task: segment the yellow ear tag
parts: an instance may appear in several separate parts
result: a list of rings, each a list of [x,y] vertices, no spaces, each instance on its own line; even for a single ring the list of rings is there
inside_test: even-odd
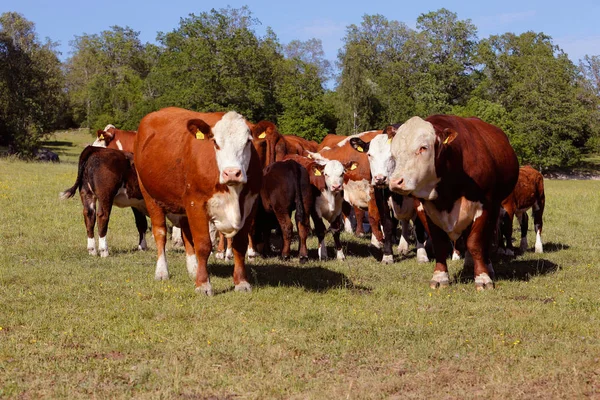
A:
[[[99,140],[104,140],[105,139],[103,134],[102,133],[99,137]]]
[[[358,146],[356,147],[357,151],[362,152],[360,153],[364,152],[364,150],[361,146]]]
[[[314,175],[316,176],[320,176],[322,175],[320,171],[321,170],[315,169],[314,171]]]
[[[201,131],[197,131],[196,134],[196,138],[201,140],[204,139],[205,136],[204,135]]]
[[[392,138],[388,138],[387,143],[390,144],[391,144],[392,140]]]
[[[350,169],[351,170],[353,170],[357,169],[357,164],[355,163],[353,163]]]
[[[266,132],[261,133],[258,137],[258,138],[262,139],[266,137]]]
[[[443,144],[447,144],[449,139],[449,137],[448,137],[444,140]]]
[[[312,159],[312,158],[311,154],[308,154],[307,158]]]

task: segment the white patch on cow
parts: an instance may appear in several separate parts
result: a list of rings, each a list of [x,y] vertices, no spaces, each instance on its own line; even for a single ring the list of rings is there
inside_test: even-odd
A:
[[[353,206],[363,209],[368,209],[368,205],[371,198],[371,186],[369,181],[365,179],[358,181],[349,181],[343,185],[344,193],[344,199]]]
[[[228,247],[226,250],[225,255],[225,260],[229,260],[233,259],[233,251],[232,249]]]
[[[131,198],[128,196],[126,188],[121,187],[117,193],[113,201],[113,204],[121,208],[134,207],[138,209],[143,213],[147,214],[145,203],[143,199],[139,199]]]
[[[393,255],[391,254],[389,255],[383,255],[381,263],[384,264],[392,264],[394,260],[393,259]]]
[[[394,169],[395,162],[392,156],[391,148],[391,144],[387,135],[388,134],[381,134],[376,136],[371,140],[367,154],[372,178],[371,184],[375,186],[380,182],[386,185]]]
[[[96,256],[97,254],[96,246],[94,238],[87,238],[87,249],[89,254],[93,256]]]
[[[421,263],[425,263],[430,261],[427,255],[427,252],[422,243],[417,242],[417,249],[416,254],[417,262]]]
[[[400,240],[398,246],[398,252],[400,255],[404,255],[408,254],[409,250],[409,245],[407,240],[404,234],[404,233],[401,235]],[[403,225],[406,221],[402,221]],[[403,231],[404,232],[404,228],[403,227]]]
[[[360,138],[365,135],[369,133],[375,132],[375,130],[371,130],[373,131],[369,131],[363,132],[349,136],[345,138],[341,141],[337,143],[337,147],[342,147],[347,143],[348,143],[350,139],[355,138]]]
[[[257,255],[256,251],[251,247],[249,246],[247,250],[247,257],[248,259],[252,259],[256,257]]]
[[[105,140],[102,140],[98,138],[92,143],[93,148],[94,147],[98,147],[105,148],[107,147],[106,142]]]
[[[242,281],[236,285],[235,286],[234,291],[239,292],[251,292],[252,290],[252,288],[250,284],[246,281]]]
[[[401,221],[406,221],[408,224],[408,221],[413,219],[416,214],[413,199],[406,197],[403,198],[402,205],[393,200],[391,196],[388,200],[388,205],[392,211],[395,218]]]
[[[217,236],[218,232],[214,223],[215,222],[209,221],[209,238],[210,236],[212,246],[215,246],[217,241]]]
[[[214,140],[218,147],[215,150],[216,159],[219,170],[219,175],[220,183],[224,185],[223,172],[226,168],[232,168],[241,170],[242,176],[241,183],[247,183],[247,171],[251,157],[251,143],[252,137],[249,129],[243,116],[233,111],[230,111],[224,115],[220,121],[218,121],[212,129],[214,136]]]
[[[225,252],[221,251],[215,253],[215,258],[219,260],[224,260],[225,258]]]
[[[337,260],[338,260],[342,261],[346,259],[345,255],[342,249],[338,250],[337,249],[336,256]]]
[[[489,275],[486,273],[482,273],[475,277],[475,284],[479,286],[486,286],[490,284],[493,284],[493,282]]]
[[[142,238],[138,246],[138,250],[147,250],[147,246],[146,235],[145,233],[142,233]]]
[[[446,283],[446,285],[449,281],[449,277],[448,272],[444,271],[434,271],[431,281],[439,283]]]
[[[167,265],[166,257],[164,252],[163,252],[158,259],[156,264],[155,275],[155,280],[165,280],[169,279],[169,275]]]
[[[108,124],[103,130],[106,132],[107,131],[112,128],[112,129],[116,129],[116,127],[114,125],[110,124]]]
[[[392,154],[395,160],[394,170],[390,177],[390,189],[404,195],[412,194],[418,198],[433,200],[437,198],[437,193],[435,189],[440,180],[436,175],[435,166],[435,147],[436,137],[435,130],[432,124],[418,117],[412,117],[400,127],[392,141]],[[401,181],[400,185],[396,183]]]
[[[538,253],[543,253],[543,248],[540,231],[538,230],[536,233],[535,252]]]
[[[343,218],[344,228],[345,232],[349,233],[353,233],[352,224],[352,223],[349,217],[345,217]]]
[[[118,138],[115,142],[116,144],[118,149],[122,151],[123,150],[123,146],[119,139]]]
[[[372,244],[375,248],[379,249],[382,247],[382,243],[376,238],[375,234],[372,233],[371,238],[371,246]]]
[[[197,270],[198,262],[195,254],[193,253],[191,254],[186,254],[186,266],[188,273],[189,276],[193,279],[195,279],[197,275]]]
[[[316,198],[315,208],[317,215],[321,218],[325,218],[327,221],[332,222],[340,215],[342,206],[343,198],[341,193],[333,193],[328,190],[321,191],[321,195]]]
[[[309,157],[316,161],[330,161],[327,159],[319,153],[317,152],[313,152],[306,150],[307,153]],[[325,150],[325,148],[321,150],[321,151]]]
[[[451,240],[455,241],[459,238],[462,232],[482,214],[483,206],[481,202],[473,202],[468,200],[464,197],[457,199],[451,211],[449,212],[438,210],[432,201],[423,201],[426,212],[433,222],[447,233]]]
[[[216,193],[207,201],[207,210],[209,215],[217,230],[221,232],[228,238],[233,237],[244,225],[246,220],[257,197],[257,194],[248,194],[245,199],[243,206],[243,210],[240,210],[239,199],[239,194],[242,188],[241,186],[228,186],[228,191]]]
[[[211,282],[210,284],[210,280],[208,280],[208,281],[201,285],[195,288],[195,292],[200,294],[204,294],[208,296],[213,296],[213,292]]]
[[[328,257],[327,256],[327,250],[325,240],[324,238],[319,245],[318,252],[318,254],[319,260],[324,261],[326,261]]]
[[[451,260],[455,261],[460,260],[460,255],[458,251],[457,250],[453,250],[451,258]]]
[[[108,257],[109,254],[108,249],[107,241],[106,237],[99,237],[99,247],[98,245],[100,256],[103,257]]]
[[[520,243],[520,249],[522,252],[526,252],[528,248],[528,244],[527,237],[522,237]]]
[[[171,239],[173,247],[180,247],[184,246],[184,245],[181,228],[174,226],[173,225]]]

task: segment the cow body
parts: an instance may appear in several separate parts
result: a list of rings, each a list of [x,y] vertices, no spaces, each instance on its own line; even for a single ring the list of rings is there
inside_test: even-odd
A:
[[[528,247],[527,239],[528,221],[527,211],[533,207],[534,230],[536,234],[535,253],[543,253],[543,246],[541,237],[542,233],[543,223],[542,219],[545,206],[545,197],[543,177],[541,173],[530,166],[524,166],[519,169],[519,175],[517,183],[511,194],[502,202],[501,221],[501,232],[499,252],[503,252],[510,256],[514,255],[514,249],[512,243],[513,220],[515,215],[520,223],[521,231],[520,251],[525,252]],[[506,239],[506,245],[504,248],[504,239]]]
[[[139,187],[132,154],[123,152],[119,150],[88,146],[82,152],[79,159],[77,180],[74,185],[60,194],[61,199],[71,198],[79,188],[87,234],[87,248],[90,255],[97,255],[94,233],[95,223],[98,219],[99,252],[101,257],[107,257],[109,254],[107,242],[107,235],[108,225],[113,204],[121,208],[131,207],[134,214],[139,236],[138,248],[144,251],[147,247],[145,237],[147,226],[145,204]]]
[[[392,151],[395,161],[395,167],[390,180],[390,189],[400,194],[415,196],[422,201],[426,213],[436,258],[436,266],[430,284],[431,288],[448,286],[449,281],[446,260],[448,254],[447,237],[455,241],[464,231],[469,230],[466,242],[467,248],[473,258],[476,290],[493,288],[493,270],[490,258],[490,247],[501,203],[512,191],[518,179],[518,161],[506,135],[500,129],[477,118],[466,118],[444,115],[433,115],[424,120],[418,117],[411,118],[399,128],[392,142]]]
[[[222,113],[199,113],[173,107],[169,107],[149,114],[141,120],[136,140],[134,156],[141,189],[152,221],[152,227],[157,246],[158,258],[155,275],[157,280],[169,278],[165,253],[165,213],[171,213],[180,216],[186,251],[187,268],[190,275],[196,278],[196,290],[212,296],[212,289],[206,267],[211,248],[209,233],[209,220],[227,237],[233,237],[234,269],[233,278],[236,291],[251,290],[247,277],[244,258],[248,244],[248,234],[261,184],[262,177],[258,155],[251,143],[252,137],[246,120],[236,112]]]

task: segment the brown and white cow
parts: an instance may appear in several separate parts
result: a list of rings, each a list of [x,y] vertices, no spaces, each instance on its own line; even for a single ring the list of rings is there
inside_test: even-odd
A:
[[[477,118],[465,118],[448,115],[433,115],[424,120],[418,117],[411,118],[399,128],[392,142],[392,154],[395,160],[395,167],[390,180],[390,189],[402,195],[411,195],[421,200],[426,212],[436,258],[436,265],[430,287],[447,287],[449,280],[446,260],[448,253],[447,238],[457,240],[463,231],[470,229],[466,241],[467,248],[473,259],[476,290],[492,289],[494,273],[490,258],[490,247],[495,229],[501,203],[513,190],[517,181],[519,168],[517,157],[504,131]]]
[[[96,147],[102,147],[116,149],[132,153],[137,132],[117,129],[113,124],[109,124],[102,130],[98,130],[96,139],[92,145]]]
[[[160,280],[169,278],[165,253],[165,213],[171,213],[181,216],[181,224],[186,250],[186,263],[189,274],[196,279],[196,291],[209,295],[213,293],[207,270],[207,262],[211,249],[211,241],[209,235],[209,221],[213,222],[218,230],[233,239],[234,266],[233,279],[236,291],[250,291],[244,259],[248,244],[248,235],[262,181],[262,173],[258,156],[252,144],[252,135],[245,119],[237,112],[219,113],[200,113],[174,107],[170,107],[146,115],[140,123],[136,140],[134,156],[140,185],[152,223],[152,228],[156,243],[158,259],[156,266],[155,279]]]
[[[133,154],[114,149],[89,146],[82,151],[79,160],[77,177],[74,185],[60,194],[60,199],[67,199],[72,197],[79,188],[87,234],[87,248],[90,255],[97,255],[94,233],[96,219],[98,220],[99,250],[101,258],[109,255],[107,240],[107,231],[113,204],[121,208],[131,207],[134,214],[139,236],[138,248],[145,251],[147,247],[145,236],[147,227],[145,203],[141,194],[133,161]]]
[[[286,154],[294,154],[304,156],[307,154],[307,151],[316,152],[318,151],[318,143],[312,140],[310,140],[294,135],[286,135],[288,134],[282,136],[286,144]]]
[[[367,154],[371,173],[371,185],[374,189],[375,198],[384,232],[384,242],[382,264],[388,264],[393,262],[393,238],[399,221],[401,225],[401,234],[398,246],[398,253],[405,256],[409,251],[408,241],[410,236],[410,220],[414,224],[417,247],[417,262],[429,262],[425,246],[425,230],[423,225],[417,217],[417,212],[414,199],[394,193],[389,190],[389,177],[394,169],[394,161],[391,150],[391,143],[396,130],[390,132],[377,135],[369,143],[357,138],[350,139],[350,144],[356,151]]]
[[[308,260],[308,251],[306,243],[310,228],[310,215],[313,204],[312,190],[308,173],[303,166],[293,160],[285,160],[272,163],[264,169],[262,185],[260,193],[260,201],[254,225],[255,230],[254,241],[258,248],[262,248],[265,256],[265,251],[269,249],[269,238],[271,230],[277,224],[281,229],[283,244],[280,256],[285,260],[289,259],[293,230],[291,215],[294,210],[299,239],[299,260],[301,264]]]
[[[513,220],[516,215],[521,227],[521,232],[520,251],[525,252],[528,247],[527,239],[528,221],[527,209],[533,208],[534,229],[536,233],[535,253],[543,253],[542,235],[543,221],[542,219],[545,206],[545,197],[543,175],[538,171],[528,165],[520,168],[517,184],[511,194],[502,202],[501,219],[501,231],[499,253],[503,253],[510,256],[514,256],[514,249],[512,243]],[[507,240],[504,248],[504,242],[503,237]]]

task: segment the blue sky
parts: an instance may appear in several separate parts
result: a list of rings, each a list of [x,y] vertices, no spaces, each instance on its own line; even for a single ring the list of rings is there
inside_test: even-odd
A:
[[[470,19],[477,26],[479,39],[507,32],[520,33],[530,30],[550,35],[575,63],[586,55],[600,55],[600,0],[544,1],[511,0],[497,1],[427,1],[353,0],[341,1],[311,0],[278,2],[273,0],[216,2],[176,0],[149,0],[143,1],[117,0],[57,0],[53,1],[29,0],[4,0],[0,5],[0,12],[13,11],[21,13],[29,20],[35,23],[36,31],[41,39],[47,37],[60,43],[61,58],[66,59],[70,53],[69,41],[77,35],[99,33],[113,25],[128,26],[139,32],[142,42],[154,42],[158,31],[169,32],[178,26],[180,18],[229,5],[234,8],[247,5],[254,15],[263,24],[256,32],[262,36],[266,27],[270,25],[283,44],[295,39],[304,40],[312,38],[321,39],[327,58],[331,60],[335,59],[347,25],[360,23],[362,16],[366,14],[381,14],[391,20],[399,20],[411,27],[415,26],[417,17],[421,14],[444,7],[458,14],[459,19]]]

